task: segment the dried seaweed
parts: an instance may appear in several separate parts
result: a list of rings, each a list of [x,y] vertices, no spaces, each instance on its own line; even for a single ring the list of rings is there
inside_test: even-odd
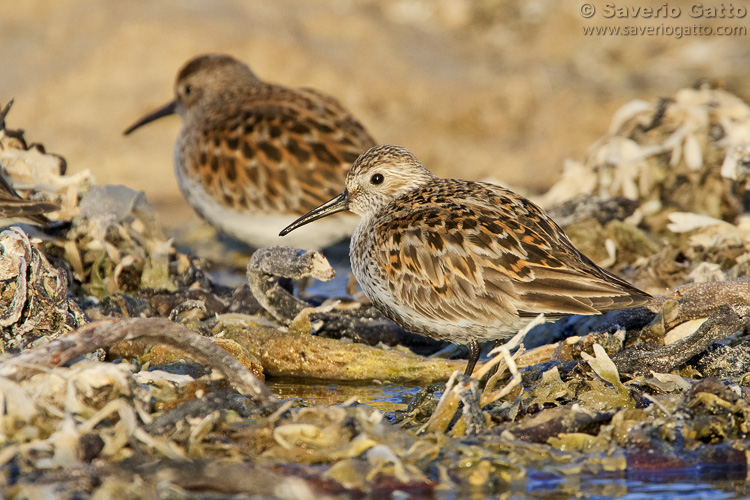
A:
[[[122,187],[94,186],[90,175],[65,176],[60,159],[0,126],[0,163],[31,192],[64,205],[57,218],[71,222],[66,234],[36,240],[15,227],[0,233],[1,328],[6,355],[0,358],[0,485],[9,497],[173,497],[214,498],[235,495],[296,499],[335,496],[397,495],[436,496],[449,489],[465,496],[488,497],[525,490],[524,482],[533,470],[556,477],[716,466],[748,470],[750,416],[748,315],[750,244],[742,202],[747,177],[748,107],[726,91],[703,87],[678,92],[672,99],[626,104],[584,164],[570,164],[565,177],[547,196],[573,239],[594,259],[620,272],[657,296],[648,307],[593,317],[571,317],[521,332],[470,377],[459,375],[466,362],[419,356],[402,346],[417,344],[360,298],[305,299],[289,279],[325,279],[334,273],[322,255],[281,246],[256,251],[247,268],[248,285],[234,290],[214,284],[202,261],[182,254],[165,238],[143,194]],[[333,385],[393,382],[424,385],[406,409],[386,414],[353,400],[332,407],[307,399],[276,397],[262,380],[278,383]],[[437,352],[436,344],[424,341],[420,352]]]
[[[37,248],[33,247],[27,235],[18,228],[12,228],[0,233],[0,285],[2,292],[0,296],[0,327],[3,335],[0,352],[17,352],[34,345],[36,341],[54,338],[86,322],[80,306],[68,296],[68,276],[65,270],[56,269]]]
[[[116,342],[140,339],[169,345],[178,348],[191,356],[223,372],[239,392],[256,398],[261,402],[266,402],[274,398],[268,389],[231,356],[212,342],[183,326],[168,320],[155,318],[151,319],[130,318],[108,320],[89,324],[64,337],[34,349],[28,350],[0,364],[0,375],[16,381],[28,377],[30,373],[44,367],[62,365],[78,357],[104,347],[111,346]]]

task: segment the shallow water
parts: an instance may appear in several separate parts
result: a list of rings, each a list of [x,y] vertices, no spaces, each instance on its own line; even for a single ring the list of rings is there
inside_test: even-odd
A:
[[[329,406],[342,404],[355,398],[358,403],[367,405],[385,413],[387,417],[392,417],[394,411],[406,409],[410,400],[422,387],[416,386],[407,386],[388,384],[357,385],[353,384],[335,384],[324,381],[313,383],[300,379],[282,378],[271,378],[266,382],[272,392],[283,398],[299,398],[311,404]]]
[[[547,477],[531,473],[524,494],[512,494],[509,499],[540,498],[577,498],[596,499],[619,498],[629,500],[718,500],[748,498],[750,491],[744,477],[736,477],[732,474],[713,473],[704,475],[698,473],[694,475],[681,471],[661,471],[662,476],[638,479],[631,478],[629,473],[608,476],[604,475],[595,476]],[[469,497],[447,496],[456,499]]]
[[[513,485],[513,490],[502,496],[485,496],[471,492],[451,491],[436,491],[433,498],[441,500],[477,500],[500,498],[511,500],[552,498],[556,499],[581,498],[599,500],[614,498],[629,500],[724,500],[750,498],[750,482],[746,482],[747,472],[743,470],[734,470],[712,467],[679,470],[631,471],[594,475],[563,475],[531,470],[525,483]],[[382,411],[389,417],[393,417],[395,411],[406,409],[411,399],[422,387],[389,384],[359,385],[328,384],[324,381],[310,384],[298,379],[272,379],[267,382],[273,392],[284,398],[300,398],[316,405],[339,405],[355,397],[358,402]],[[405,494],[402,498],[414,498]]]

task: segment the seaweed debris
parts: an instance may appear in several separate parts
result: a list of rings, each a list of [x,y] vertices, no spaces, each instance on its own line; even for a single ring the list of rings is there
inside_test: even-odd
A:
[[[19,191],[61,204],[57,219],[70,223],[63,233],[29,235],[15,227],[0,232],[0,292],[3,354],[0,363],[0,485],[9,498],[52,496],[67,498],[233,498],[237,495],[295,499],[403,494],[426,497],[450,489],[467,496],[494,496],[522,490],[531,473],[568,478],[583,474],[657,472],[669,469],[696,471],[708,465],[745,478],[750,454],[750,344],[749,340],[750,252],[745,201],[750,130],[750,107],[727,91],[703,84],[660,101],[627,103],[614,117],[609,133],[594,145],[586,162],[569,162],[564,177],[544,200],[581,249],[658,297],[649,307],[533,325],[492,354],[473,379],[459,375],[464,361],[419,356],[406,347],[438,350],[395,328],[367,303],[350,297],[311,299],[294,290],[294,279],[328,278],[334,272],[321,254],[277,246],[256,251],[247,268],[248,285],[233,290],[212,282],[206,261],[183,254],[163,234],[143,194],[120,186],[96,186],[89,173],[65,176],[64,161],[0,123],[0,165]],[[422,386],[406,408],[387,415],[353,399],[333,407],[274,395],[263,380],[285,378],[324,384],[401,382]]]

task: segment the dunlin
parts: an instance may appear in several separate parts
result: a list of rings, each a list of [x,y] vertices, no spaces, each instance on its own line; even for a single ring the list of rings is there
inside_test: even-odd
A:
[[[378,146],[369,150],[356,160],[347,177],[344,191],[285,228],[282,235],[310,222],[348,209],[362,217],[352,236],[350,255],[353,272],[363,291],[382,313],[406,330],[434,338],[469,345],[469,360],[465,373],[470,376],[480,355],[479,341],[505,340],[542,312],[551,319],[574,314],[586,315],[639,306],[648,302],[651,296],[598,266],[576,249],[560,227],[532,202],[504,188],[491,184],[439,178],[426,169],[409,150],[397,146]]]
[[[245,64],[229,56],[215,54],[200,56],[190,61],[179,71],[175,85],[176,98],[164,107],[142,118],[126,130],[125,135],[156,119],[176,113],[182,118],[182,127],[174,147],[174,166],[181,192],[198,214],[220,230],[255,247],[280,244],[277,230],[342,190],[347,172],[356,158],[375,143],[363,126],[333,98],[311,89],[294,89],[261,81]],[[342,214],[323,227],[314,227],[298,235],[291,244],[311,248],[322,248],[350,235],[358,221],[352,214]]]

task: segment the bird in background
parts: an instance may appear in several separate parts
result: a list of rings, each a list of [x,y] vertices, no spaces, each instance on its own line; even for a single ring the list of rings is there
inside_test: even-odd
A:
[[[277,229],[288,224],[343,189],[346,174],[356,158],[375,143],[363,125],[333,98],[312,89],[297,89],[264,82],[245,64],[228,55],[210,54],[199,56],[187,62],[179,71],[174,87],[175,99],[163,107],[140,119],[125,131],[126,136],[149,122],[177,113],[182,119],[182,126],[174,147],[174,167],[181,193],[199,215],[216,228],[256,248],[281,243]],[[301,232],[285,244],[321,249],[351,235],[358,220],[350,214],[340,214],[326,223]]]

